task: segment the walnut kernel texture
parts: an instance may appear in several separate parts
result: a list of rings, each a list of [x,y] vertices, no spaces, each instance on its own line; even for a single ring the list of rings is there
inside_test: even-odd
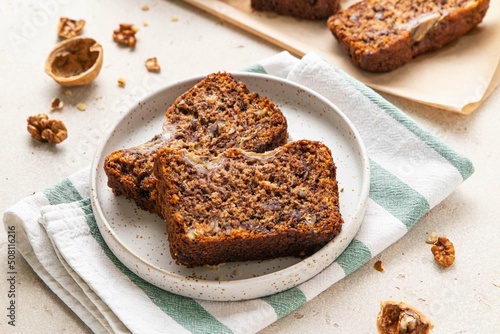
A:
[[[453,243],[447,238],[443,236],[439,236],[435,244],[431,248],[431,252],[433,253],[435,261],[439,264],[444,267],[449,267],[454,263],[455,257],[455,249]]]
[[[67,137],[67,130],[63,122],[59,120],[50,120],[46,114],[39,114],[37,115],[29,116],[27,120],[27,129],[33,139],[43,143],[57,144],[63,142]]]

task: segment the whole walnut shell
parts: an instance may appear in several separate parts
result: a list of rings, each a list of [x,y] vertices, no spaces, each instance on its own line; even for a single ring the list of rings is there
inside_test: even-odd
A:
[[[101,69],[103,62],[103,47],[92,38],[78,36],[63,41],[54,48],[49,55],[46,61],[45,68],[45,72],[55,80],[59,84],[66,87],[73,86],[80,86],[85,85],[93,81],[98,75]]]

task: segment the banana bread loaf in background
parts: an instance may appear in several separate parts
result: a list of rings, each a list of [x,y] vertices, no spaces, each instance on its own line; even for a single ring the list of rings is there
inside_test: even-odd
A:
[[[234,261],[259,260],[287,256],[307,256],[318,250],[340,233],[343,222],[339,208],[339,197],[335,165],[329,148],[317,141],[300,140],[288,143],[273,150],[259,154],[236,148],[229,149],[214,159],[206,159],[188,151],[165,148],[158,152],[155,161],[155,174],[158,179],[158,196],[167,224],[167,232],[171,255],[177,263],[190,267],[219,264]]]
[[[175,100],[165,113],[166,119],[162,132],[146,143],[130,148],[117,150],[106,157],[104,167],[108,180],[108,185],[116,195],[122,194],[136,202],[140,208],[154,213],[161,214],[160,208],[157,204],[157,179],[153,173],[154,156],[159,149],[167,146],[176,149],[187,149],[194,154],[201,156],[214,156],[231,147],[239,147],[248,151],[264,152],[286,143],[288,136],[286,119],[279,108],[266,97],[261,97],[256,93],[250,92],[246,84],[236,79],[232,74],[220,72],[209,75]]]
[[[268,11],[276,13],[280,15],[291,16],[310,20],[325,19],[337,12],[340,8],[340,0],[251,0],[251,8],[260,11]]]
[[[485,15],[489,6],[489,0],[445,0],[437,1],[415,0],[365,0],[339,11],[328,19],[327,25],[341,46],[349,56],[354,64],[365,70],[375,72],[385,72],[393,70],[407,63],[420,54],[441,48],[446,44],[465,34],[480,23]]]

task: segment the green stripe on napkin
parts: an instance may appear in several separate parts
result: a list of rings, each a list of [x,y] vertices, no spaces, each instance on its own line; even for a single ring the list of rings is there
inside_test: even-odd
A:
[[[302,291],[296,288],[292,288],[281,293],[261,298],[265,301],[271,305],[274,309],[279,319],[287,315],[293,311],[307,302],[306,298]]]
[[[353,239],[349,245],[346,249],[336,260],[336,261],[342,268],[344,271],[346,277],[359,268],[371,259],[371,253],[367,246],[363,242]]]
[[[370,184],[370,198],[376,202],[390,213],[397,218],[409,229],[427,212],[431,209],[426,199],[412,188],[392,174],[381,167],[376,163],[370,159],[370,171],[371,175]]]
[[[155,305],[177,322],[193,333],[232,333],[232,331],[220,322],[204,309],[193,299],[174,294],[159,288],[145,281],[134,273],[122,263],[113,253],[107,245],[100,232],[94,217],[90,199],[82,197],[69,179],[65,179],[60,183],[44,191],[44,193],[52,205],[80,201],[80,206],[84,213],[92,235],[115,266],[146,294]]]

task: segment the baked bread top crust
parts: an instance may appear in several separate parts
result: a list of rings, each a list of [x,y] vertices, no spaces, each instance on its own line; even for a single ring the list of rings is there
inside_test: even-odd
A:
[[[279,108],[266,97],[261,97],[256,93],[250,92],[247,86],[229,73],[221,72],[209,75],[175,100],[165,113],[166,119],[162,132],[146,143],[133,147],[112,152],[105,160],[104,169],[108,177],[108,184],[116,195],[124,194],[128,198],[132,199],[143,209],[160,214],[160,209],[157,204],[156,178],[153,174],[153,163],[157,150],[166,146],[178,149],[186,149],[200,156],[214,156],[231,147],[240,147],[248,151],[263,152],[274,148],[285,143],[288,137],[286,119]]]
[[[206,265],[214,265],[230,261],[259,260],[289,255],[300,256],[309,255],[327,243],[340,232],[343,221],[339,209],[338,186],[336,179],[336,169],[330,150],[320,142],[303,140],[289,143],[269,152],[258,154],[235,148],[227,150],[216,158],[208,160],[184,150],[166,148],[159,151],[155,161],[155,173],[159,180],[159,200],[163,215],[167,221],[167,229],[171,253],[176,262],[190,267]]]
[[[407,63],[415,57],[423,53],[441,48],[448,43],[465,34],[480,23],[485,15],[489,6],[489,0],[449,0],[437,1],[415,0],[366,0],[357,3],[348,8],[339,11],[328,19],[327,25],[343,49],[347,52],[354,64],[366,70],[376,72],[385,72],[393,70]]]

